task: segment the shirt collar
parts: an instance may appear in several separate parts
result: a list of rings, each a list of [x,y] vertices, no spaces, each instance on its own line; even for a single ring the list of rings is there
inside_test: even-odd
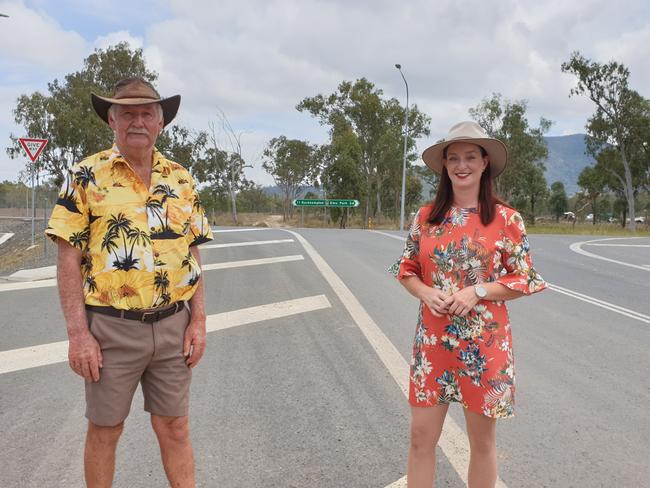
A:
[[[114,143],[109,151],[108,158],[113,168],[117,164],[128,165],[128,163],[124,157],[121,154],[118,147]],[[159,152],[154,145],[153,152],[152,165],[152,169],[156,169],[158,167],[159,170],[168,165],[166,158]]]

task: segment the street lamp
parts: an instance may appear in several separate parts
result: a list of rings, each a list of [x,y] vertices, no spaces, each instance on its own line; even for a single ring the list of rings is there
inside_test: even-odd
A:
[[[404,230],[405,210],[406,177],[406,165],[407,149],[408,127],[409,97],[408,84],[401,70],[401,64],[395,64],[396,69],[397,68],[401,75],[406,87],[406,102],[404,124],[404,143],[403,164],[402,181],[401,198],[400,221],[400,230]]]

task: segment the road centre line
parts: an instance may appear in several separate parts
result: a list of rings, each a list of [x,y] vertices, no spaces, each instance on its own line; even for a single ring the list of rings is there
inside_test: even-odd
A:
[[[206,332],[213,332],[248,324],[310,312],[331,307],[330,302],[324,294],[302,298],[266,304],[232,311],[209,315],[206,321]],[[8,373],[68,361],[68,340],[5,351],[0,351],[0,374]]]
[[[650,323],[650,316],[598,299],[554,284],[547,282],[551,290],[564,294],[571,297],[609,310],[626,316],[645,323]],[[371,231],[373,232],[404,241],[404,238],[390,234],[378,231]],[[645,269],[650,271],[650,268]]]
[[[199,246],[200,250],[207,249],[226,248],[235,247],[239,247],[254,246],[272,244],[288,243],[295,242],[293,239],[279,239],[277,240],[255,241],[251,241],[235,243],[211,244],[207,244]]]
[[[408,397],[409,366],[404,358],[374,321],[351,291],[315,249],[301,234],[288,230],[282,229],[294,236],[301,243],[316,266],[342,302],[405,396]],[[448,415],[445,421],[442,434],[439,441],[439,445],[450,463],[463,482],[467,484],[467,471],[469,459],[469,447],[466,435],[461,427]],[[388,486],[405,486],[405,477]],[[499,477],[496,486],[498,488],[508,488]]]
[[[252,266],[263,265],[295,261],[304,260],[304,256],[300,255],[291,255],[269,258],[246,260],[242,260],[202,265],[202,271],[208,271],[220,269],[227,269]],[[15,291],[27,289],[47,287],[53,287],[57,285],[56,279],[48,279],[31,282],[21,282],[0,284],[0,292]]]
[[[591,243],[611,240],[630,239],[641,239],[644,237],[630,237],[624,238],[618,237],[620,238],[609,238],[592,240],[579,242],[571,244],[569,247],[572,251],[585,256],[622,265],[646,271],[650,271],[650,269],[639,265],[625,262],[609,258],[604,257],[584,250],[581,246],[584,245],[595,245]]]

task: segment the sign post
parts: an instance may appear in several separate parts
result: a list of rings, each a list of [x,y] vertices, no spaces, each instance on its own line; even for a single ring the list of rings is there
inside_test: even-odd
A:
[[[36,245],[35,244],[35,181],[36,167],[35,162],[42,152],[48,141],[47,139],[19,138],[19,142],[25,151],[32,163],[31,179],[32,181],[32,246]]]

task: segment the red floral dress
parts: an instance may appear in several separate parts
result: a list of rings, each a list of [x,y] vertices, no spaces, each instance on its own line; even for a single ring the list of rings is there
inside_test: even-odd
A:
[[[436,317],[421,302],[414,342],[410,373],[410,388],[409,401],[412,406],[430,406],[458,401],[466,408],[490,417],[502,418],[514,415],[515,378],[511,331],[507,308],[503,301],[481,300],[465,317],[451,316]],[[497,204],[495,219],[487,226],[482,225],[476,208],[451,208],[439,226],[427,223],[432,206],[422,207],[415,216],[407,238],[404,253],[391,269],[398,279],[416,275],[427,285],[451,294],[467,286],[495,281],[528,295],[542,290],[548,286],[534,268],[523,221],[519,213],[511,208]]]

